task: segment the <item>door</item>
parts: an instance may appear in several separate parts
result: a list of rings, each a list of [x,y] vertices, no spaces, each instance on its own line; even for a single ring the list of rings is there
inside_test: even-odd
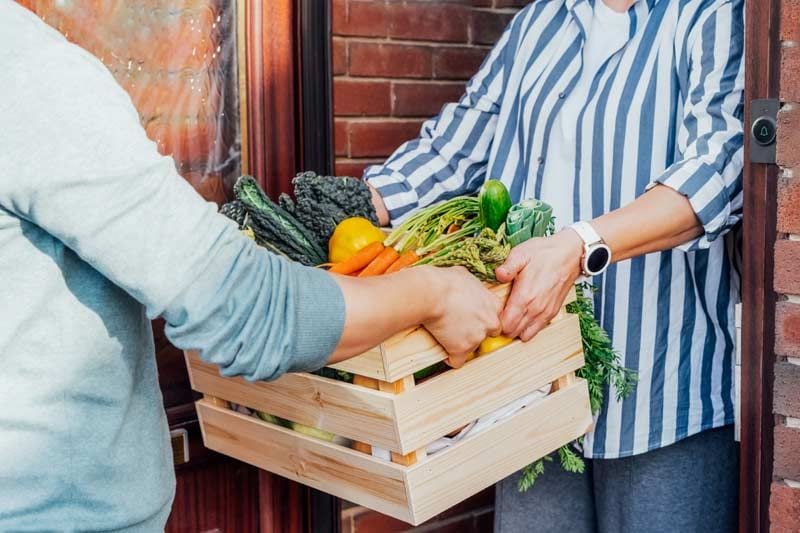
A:
[[[754,162],[750,152],[753,144],[749,129],[760,112],[753,100],[778,98],[778,72],[780,64],[778,26],[779,0],[746,0],[745,144],[742,298],[741,364],[741,433],[739,526],[742,533],[768,532],[768,513],[773,451],[772,436],[773,429],[772,398],[774,354],[774,333],[773,250],[776,236],[775,203],[778,169],[777,165]]]

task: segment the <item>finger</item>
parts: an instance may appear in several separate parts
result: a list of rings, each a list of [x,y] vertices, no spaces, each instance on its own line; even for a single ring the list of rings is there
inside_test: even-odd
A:
[[[517,248],[511,252],[505,262],[500,266],[495,269],[495,274],[498,280],[502,283],[508,283],[514,280],[527,264],[527,258],[525,254]]]
[[[537,318],[521,333],[520,338],[522,341],[527,342],[533,338],[547,325],[547,321]]]
[[[510,333],[516,330],[525,312],[530,301],[530,283],[527,277],[523,275],[518,280],[513,287],[500,318],[502,322],[504,331]]]
[[[460,368],[465,364],[468,354],[460,354],[458,355],[450,355],[445,361],[446,364],[452,368],[456,369]]]

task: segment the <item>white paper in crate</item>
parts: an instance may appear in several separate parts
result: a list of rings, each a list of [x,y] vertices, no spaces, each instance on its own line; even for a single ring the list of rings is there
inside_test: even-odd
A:
[[[547,396],[552,388],[549,384],[511,403],[468,424],[459,433],[452,437],[442,437],[427,446],[426,451],[428,455],[433,455],[475,434],[482,432],[491,426],[512,416],[522,409]],[[390,451],[373,446],[372,451],[372,456],[391,461]]]

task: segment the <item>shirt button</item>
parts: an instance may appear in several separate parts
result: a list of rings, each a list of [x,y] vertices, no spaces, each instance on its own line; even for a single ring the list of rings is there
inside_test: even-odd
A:
[[[537,159],[537,162],[540,164],[544,162],[544,158],[541,156],[540,155]]]
[[[560,99],[564,99],[566,95],[565,94],[564,92],[560,92],[558,95],[559,100]]]

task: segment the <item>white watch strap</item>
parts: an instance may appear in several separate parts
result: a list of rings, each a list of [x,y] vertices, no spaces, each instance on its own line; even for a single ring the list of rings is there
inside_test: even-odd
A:
[[[585,221],[580,221],[571,225],[570,228],[574,230],[581,238],[587,246],[602,242],[603,240],[590,223]]]

